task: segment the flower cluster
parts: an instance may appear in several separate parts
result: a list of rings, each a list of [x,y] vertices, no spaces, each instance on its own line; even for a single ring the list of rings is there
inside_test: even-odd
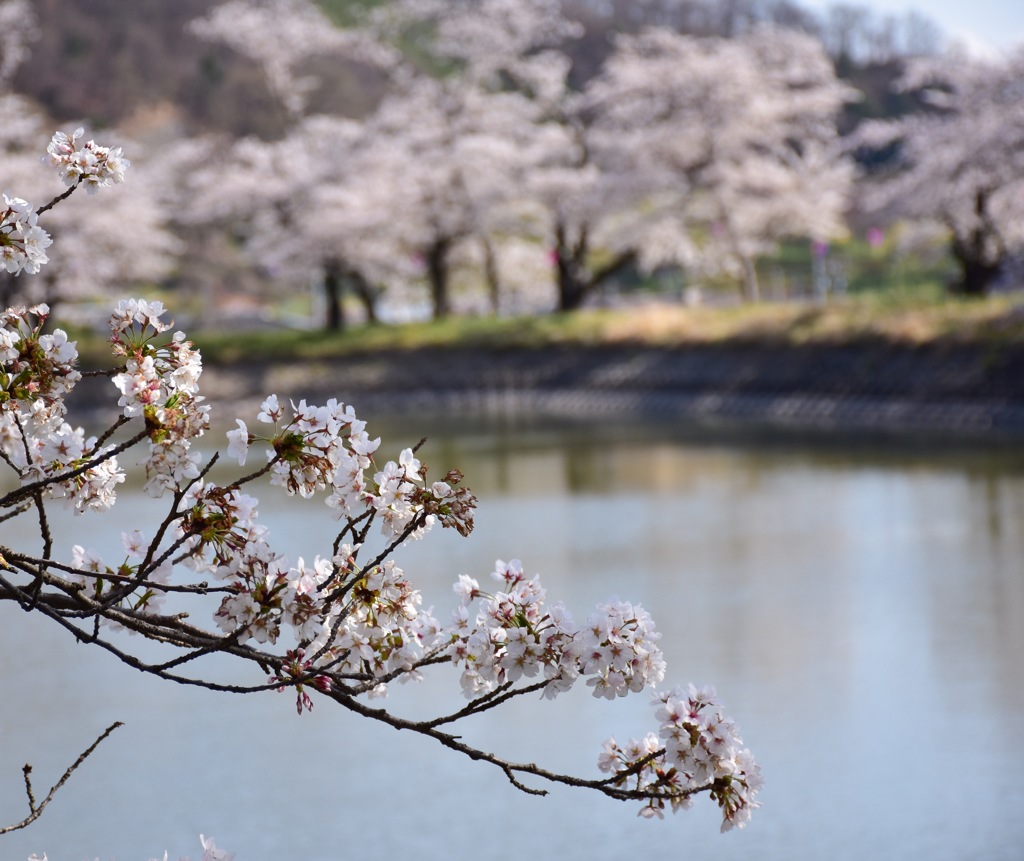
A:
[[[201,356],[182,332],[176,332],[168,342],[159,344],[154,341],[172,327],[161,319],[164,309],[162,303],[131,299],[119,302],[110,318],[111,340],[115,355],[125,357],[125,370],[112,379],[121,394],[118,404],[125,418],[144,417],[150,441],[150,457],[144,462],[148,479],[145,492],[155,497],[198,477],[198,456],[191,451],[191,441],[203,435],[209,424],[209,407],[198,392],[198,383],[202,370]]]
[[[77,368],[77,347],[60,328],[48,335],[41,332],[50,313],[48,306],[42,304],[29,309],[12,307],[0,315],[0,456],[16,470],[23,485],[53,479],[43,491],[48,497],[65,499],[76,511],[105,510],[114,504],[116,487],[124,478],[115,458],[105,456],[111,447],[98,447],[97,437],[86,437],[83,429],[70,426],[64,419],[66,412],[63,399],[81,378]]]
[[[330,560],[317,556],[309,567],[300,556],[295,566],[268,545],[266,528],[256,522],[256,500],[236,489],[196,482],[182,499],[178,532],[187,551],[186,564],[230,583],[232,593],[223,598],[214,619],[222,631],[263,643],[278,641],[282,624],[290,626],[298,642],[311,642],[305,652],[311,656],[306,663],[366,684],[364,688],[379,696],[387,691],[380,679],[389,674],[400,674],[403,682],[418,677],[416,667],[439,637],[440,627],[429,612],[420,611],[421,597],[391,559],[364,571],[355,564],[356,548],[345,545]]]
[[[43,334],[43,329],[50,313],[49,305],[40,304],[28,309],[23,307],[9,308],[0,315],[0,409],[7,410],[31,409],[38,419],[43,412],[47,417],[64,415],[63,399],[81,378],[77,365],[78,354],[76,342],[69,341],[65,332],[57,328],[52,334]]]
[[[195,481],[182,499],[178,533],[187,550],[187,565],[231,582],[232,593],[222,600],[215,619],[221,630],[262,642],[276,642],[283,622],[291,626],[298,641],[312,641],[306,652],[315,656],[316,665],[364,684],[376,696],[387,692],[381,678],[393,673],[405,680],[416,677],[415,667],[438,638],[440,627],[431,615],[420,610],[421,597],[391,559],[362,571],[354,562],[358,547],[343,546],[331,559],[316,557],[311,569],[300,559],[295,567],[268,546],[265,528],[256,523],[256,500],[235,489]],[[468,490],[458,486],[462,474],[452,470],[443,480],[426,486],[421,463],[408,449],[369,478],[365,476],[380,440],[370,440],[352,408],[332,400],[323,406],[292,404],[290,419],[274,395],[262,403],[257,421],[274,425],[275,434],[268,439],[271,481],[294,495],[308,497],[329,486],[333,489],[326,503],[348,518],[379,518],[385,534],[392,537],[412,525],[407,538],[424,533],[436,519],[465,533],[471,528],[474,499]],[[228,432],[228,452],[243,465],[256,438],[240,419],[235,430]]]
[[[333,399],[321,406],[308,404],[304,399],[287,411],[272,394],[262,404],[256,421],[274,426],[272,437],[261,437],[251,432],[244,420],[236,419],[237,428],[227,433],[229,454],[244,466],[252,444],[259,440],[267,441],[272,484],[282,486],[289,494],[309,498],[329,488],[326,504],[334,510],[338,519],[364,516],[371,511],[388,539],[422,537],[437,521],[466,535],[472,530],[475,498],[469,490],[459,485],[463,477],[457,469],[449,472],[443,480],[426,485],[426,470],[411,448],[401,451],[398,461],[390,461],[368,477],[380,439],[369,439],[364,421],[358,419],[352,407]]]
[[[57,130],[47,147],[47,155],[43,158],[57,169],[65,186],[74,187],[81,183],[86,187],[87,192],[91,194],[100,188],[123,182],[130,162],[124,158],[120,147],[111,148],[98,145],[91,140],[79,146],[79,141],[84,135],[84,128],[78,128],[70,135]]]
[[[50,235],[37,224],[37,214],[25,200],[3,194],[3,203],[0,209],[0,270],[16,275],[25,270],[31,274],[37,273],[42,265],[49,261],[45,251],[52,243]]]
[[[660,726],[659,734],[650,733],[641,740],[631,740],[623,748],[612,737],[606,741],[598,765],[601,771],[619,776],[619,785],[631,785],[638,792],[657,792],[640,812],[644,816],[663,816],[666,796],[673,811],[689,808],[695,792],[707,789],[723,812],[722,831],[744,826],[759,803],[753,800],[763,783],[760,769],[749,750],[745,748],[732,720],[724,716],[713,688],[696,688],[691,684],[686,691],[676,689],[658,694],[653,701]]]
[[[296,694],[296,705],[297,713],[301,715],[304,709],[310,712],[313,708],[313,701],[309,695],[304,689],[304,680],[311,680],[313,685],[318,689],[324,692],[329,691],[331,687],[330,679],[325,675],[316,675],[313,669],[313,661],[306,658],[306,651],[301,648],[287,651],[286,660],[278,673],[270,676],[269,680],[271,684],[281,682],[278,692],[284,692],[288,686],[294,687]]]
[[[126,480],[115,456],[106,456],[113,446],[98,447],[98,437],[86,437],[81,427],[74,428],[64,421],[51,429],[44,429],[36,425],[35,432],[28,441],[27,449],[30,459],[21,471],[22,482],[28,483],[49,479],[58,479],[47,485],[45,492],[49,497],[62,499],[78,513],[108,510],[116,502],[116,487]],[[9,425],[5,437],[12,439],[16,436]],[[18,464],[21,459],[12,452],[11,462]]]
[[[421,595],[407,580],[403,571],[390,559],[364,573],[352,568],[352,548],[345,547],[335,561],[344,584],[338,600],[333,601],[319,633],[308,649],[317,655],[317,664],[343,676],[364,682],[363,689],[370,691],[371,696],[382,696],[387,692],[383,677],[395,674],[404,682],[421,679],[416,667],[439,638],[440,626],[430,613],[420,609]]]
[[[365,431],[365,422],[358,419],[351,407],[332,399],[322,406],[308,405],[305,400],[291,404],[291,418],[283,423],[285,412],[275,395],[271,395],[263,403],[257,418],[259,422],[274,425],[276,433],[269,440],[272,450],[267,455],[273,462],[271,483],[284,487],[289,494],[309,498],[330,486],[343,463],[353,458],[368,466],[370,456],[380,443],[379,439],[370,441]],[[258,437],[249,434],[245,421],[236,419],[237,429],[228,433],[229,455],[236,457],[240,465],[245,465],[249,447]]]
[[[537,577],[527,579],[519,559],[506,563],[498,559],[492,577],[503,587],[493,595],[482,592],[477,581],[464,574],[454,588],[462,600],[454,614],[453,641],[447,652],[455,664],[463,669],[461,680],[463,692],[471,698],[511,681],[538,676],[543,668],[543,695],[549,699],[570,688],[580,676],[586,676],[594,696],[612,699],[659,683],[664,677],[665,663],[657,642],[660,637],[649,614],[641,606],[613,600],[598,606],[588,619],[586,627],[578,628],[565,608],[560,603],[545,611],[542,604],[546,594]],[[477,598],[483,599],[475,620],[470,621],[469,604]]]
[[[111,590],[130,584],[113,606],[138,612],[159,613],[167,593],[158,587],[169,582],[173,566],[166,560],[146,571],[143,583],[132,588],[131,580],[137,580],[139,565],[147,557],[149,545],[142,532],[136,529],[131,532],[122,532],[121,539],[125,554],[125,560],[115,569],[105,564],[100,555],[94,550],[74,544],[72,551],[73,566],[81,575],[68,574],[68,580],[81,584],[84,592],[97,601],[108,599]],[[101,621],[115,628],[120,626],[103,617]]]
[[[78,148],[78,142],[85,132],[80,127],[71,136],[59,131],[54,134],[47,148],[48,155],[43,158],[57,168],[65,185],[72,189],[82,183],[90,194],[99,188],[123,182],[130,162],[124,158],[119,147],[108,148],[89,141]],[[17,275],[24,271],[35,275],[48,260],[46,250],[52,243],[51,237],[37,222],[39,213],[45,211],[51,204],[37,211],[26,200],[3,193],[3,202],[0,206],[0,271]]]
[[[267,528],[257,523],[257,500],[235,488],[225,488],[199,480],[193,483],[179,505],[182,516],[177,525],[179,539],[188,552],[183,562],[197,572],[208,572],[218,579],[231,582],[232,593],[223,599],[215,615],[217,626],[227,633],[234,633],[242,639],[252,637],[262,643],[276,643],[287,608],[288,618],[302,625],[315,610],[310,606],[301,609],[297,604],[310,604],[308,596],[294,587],[302,575],[290,576],[288,560],[272,549],[266,539]]]

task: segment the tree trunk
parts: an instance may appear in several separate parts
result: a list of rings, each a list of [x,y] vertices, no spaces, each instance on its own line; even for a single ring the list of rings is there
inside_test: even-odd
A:
[[[582,277],[581,268],[573,258],[566,256],[560,248],[556,253],[558,297],[558,311],[564,312],[576,310],[581,306],[592,290],[594,285],[590,280]]]
[[[323,287],[325,302],[325,327],[328,331],[337,332],[342,331],[345,327],[344,307],[342,302],[344,269],[337,259],[331,259],[324,262],[323,281]]]
[[[452,242],[449,237],[436,239],[427,251],[426,260],[433,307],[433,319],[438,320],[447,317],[450,311],[448,288],[448,254],[451,248]]]
[[[992,283],[1000,271],[1000,263],[987,263],[983,260],[958,251],[958,243],[954,242],[953,253],[961,269],[961,278],[952,288],[952,292],[958,295],[973,297],[982,297],[988,294]]]
[[[979,297],[987,295],[993,282],[998,274],[1006,256],[1005,247],[987,212],[987,205],[990,192],[981,188],[975,195],[975,212],[979,222],[967,237],[961,238],[954,231],[951,250],[961,269],[961,280],[952,287],[952,292],[964,296]],[[990,251],[993,245],[996,249],[995,261]]]
[[[558,296],[557,310],[561,312],[576,310],[582,305],[594,286],[592,279],[588,278],[584,265],[587,252],[587,232],[583,229],[575,245],[570,245],[567,227],[559,220],[555,226],[555,250]]]
[[[361,273],[354,270],[349,270],[349,278],[354,293],[362,304],[369,324],[377,324],[379,320],[377,312],[377,301],[381,292]]]
[[[484,270],[491,310],[495,316],[500,312],[500,297],[501,289],[497,258],[493,245],[485,235],[481,239],[484,255]]]
[[[742,256],[741,259],[744,275],[743,281],[744,297],[747,302],[755,303],[760,301],[761,297],[759,281],[755,263],[752,259],[747,256]]]

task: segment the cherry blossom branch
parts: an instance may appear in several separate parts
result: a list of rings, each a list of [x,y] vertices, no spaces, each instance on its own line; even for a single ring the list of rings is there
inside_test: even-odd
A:
[[[250,661],[261,667],[279,668],[284,662],[282,658],[231,642],[231,637],[220,638],[198,629],[185,625],[181,617],[152,617],[144,620],[137,615],[112,609],[106,617],[111,621],[157,642],[179,646],[191,645],[200,648],[216,647],[215,651],[225,652]],[[133,669],[179,684],[200,687],[214,691],[233,693],[252,693],[279,689],[281,683],[255,685],[233,685],[173,674],[160,669],[161,665],[148,663],[94,634],[87,634],[70,622],[60,607],[69,608],[75,599],[50,595],[39,597],[31,609],[42,613],[66,629],[80,642],[94,645],[108,652]],[[11,598],[20,602],[26,597],[23,592],[0,575],[0,599]]]
[[[75,576],[81,576],[81,570],[55,560],[17,553],[9,548],[0,546],[0,556],[6,560],[10,567],[16,567],[34,577],[37,571],[44,568],[57,570]],[[211,586],[206,580],[193,584],[158,584],[162,591],[185,594],[204,595],[234,592],[229,586]],[[116,572],[105,572],[96,578],[115,583],[132,584],[133,588],[138,588],[140,584],[136,575],[123,575]],[[76,592],[82,589],[84,584],[75,584]],[[146,585],[145,581],[140,585]]]
[[[48,203],[36,210],[36,216],[41,215],[48,211],[58,204],[70,197],[80,185],[80,181],[77,181],[62,193],[54,198]]]
[[[450,723],[478,712],[483,697],[455,715],[430,721],[410,721],[384,710],[370,707],[341,690],[333,689],[325,694],[350,710],[398,729],[405,729],[434,739],[446,747],[477,761],[487,762],[499,768],[519,790],[536,795],[547,795],[547,790],[530,787],[522,783],[516,775],[527,775],[549,782],[581,788],[590,788],[617,800],[642,800],[679,798],[680,792],[670,788],[622,789],[617,786],[626,778],[642,771],[658,754],[651,755],[609,779],[590,780],[552,771],[531,763],[514,763],[494,754],[466,744],[458,736],[436,730],[441,723]],[[131,667],[167,680],[217,691],[235,693],[250,693],[280,688],[278,683],[251,686],[229,685],[167,673],[163,665],[148,664],[101,639],[92,641],[113,654]],[[280,661],[273,656],[220,640],[206,645],[204,649],[230,652],[266,666],[280,667]],[[128,614],[114,613],[114,619],[153,639],[169,641],[155,633],[150,624]],[[536,691],[543,687],[542,683],[518,690],[497,692],[489,707],[518,694]],[[683,791],[682,797],[714,789],[713,782]],[[75,627],[66,625],[77,637],[85,638]],[[11,586],[0,577],[0,586],[8,590]],[[39,609],[49,606],[49,600],[42,600]],[[180,618],[167,620],[179,627]]]
[[[328,693],[327,695],[355,713],[382,723],[398,730],[407,730],[433,739],[445,747],[466,756],[475,761],[485,762],[495,766],[505,773],[516,788],[533,795],[547,796],[548,790],[527,787],[515,779],[515,775],[528,775],[550,783],[594,790],[613,799],[625,801],[633,800],[668,799],[679,796],[686,797],[713,790],[715,784],[711,783],[684,790],[680,793],[664,789],[630,790],[617,788],[604,779],[586,779],[545,769],[533,763],[516,763],[508,761],[494,754],[463,742],[459,736],[439,731],[428,723],[409,720],[396,716],[385,710],[371,707],[351,697]]]
[[[477,502],[457,469],[430,483],[418,454],[425,440],[380,466],[372,458],[378,447],[351,407],[332,399],[323,405],[291,402],[291,412],[271,393],[255,419],[275,427],[272,438],[250,433],[242,418],[227,436],[227,453],[243,467],[252,442],[265,439],[274,450],[267,464],[225,486],[209,480],[219,453],[204,463],[191,446],[209,430],[209,407],[199,393],[201,354],[179,331],[168,342],[157,337],[170,328],[161,303],[123,299],[110,316],[112,350],[125,364],[108,375],[120,393],[118,417],[97,441],[66,422],[65,398],[78,380],[77,349],[62,330],[43,335],[49,308],[12,308],[0,315],[0,350],[7,382],[0,404],[0,454],[25,483],[0,498],[0,507],[20,513],[36,508],[43,552],[31,555],[0,546],[0,601],[10,601],[55,623],[81,643],[94,645],[130,668],[169,682],[232,694],[292,689],[298,713],[313,707],[310,689],[358,715],[433,739],[455,753],[496,766],[522,793],[545,795],[533,781],[587,788],[615,799],[645,801],[641,815],[658,815],[668,802],[676,811],[695,793],[708,792],[724,811],[725,824],[743,826],[755,805],[760,772],[710,690],[674,689],[655,696],[658,731],[622,747],[607,739],[597,767],[613,775],[590,780],[506,759],[443,729],[532,692],[551,700],[583,678],[596,697],[610,699],[654,687],[664,678],[664,662],[653,621],[642,607],[613,599],[599,606],[580,627],[561,604],[544,607],[545,589],[516,561],[496,563],[494,595],[464,574],[454,586],[460,600],[447,627],[421,607],[422,595],[393,559],[397,550],[438,525],[469,535]],[[138,528],[122,532],[123,561],[108,565],[95,550],[74,545],[70,563],[57,560],[47,503],[60,497],[78,513],[107,511],[117,503],[116,485],[125,480],[116,456],[148,440],[145,493],[171,500],[151,539]],[[243,491],[263,477],[299,502],[319,494],[344,523],[332,540],[331,556],[293,562],[275,549],[258,515],[258,499]],[[465,707],[435,719],[410,720],[363,701],[384,696],[391,681],[423,678],[422,669],[443,664],[460,671]],[[89,190],[121,180],[126,164],[118,151],[77,143],[80,132],[54,135],[48,152],[72,188],[41,211],[64,199],[84,180]],[[37,272],[49,241],[22,200],[5,197],[3,228],[20,243],[4,265]],[[161,613],[165,595],[219,598],[209,630],[190,621],[191,612]],[[262,685],[221,681],[200,658],[227,655],[264,674]],[[123,630],[167,647],[156,660],[106,632]],[[380,527],[384,547],[366,563],[357,562],[373,527]],[[143,419],[144,429],[105,451],[99,450],[136,416]],[[566,228],[558,237],[581,255],[590,246],[590,226],[578,227],[574,249]],[[454,176],[458,194],[469,197],[468,178],[457,169]],[[37,805],[26,770],[31,819],[46,805]],[[446,139],[454,143],[456,116],[447,114]]]
[[[424,723],[430,727],[435,727],[454,722],[464,718],[484,712],[520,695],[536,692],[547,686],[547,679],[522,688],[512,689],[514,682],[508,682],[485,695],[472,701],[462,709],[447,716],[436,718]]]
[[[61,483],[78,477],[86,473],[115,456],[126,451],[148,437],[149,431],[143,430],[130,439],[95,457],[78,467],[69,471],[44,478],[24,485],[0,498],[0,507],[8,507],[16,504],[26,497],[55,484]]]

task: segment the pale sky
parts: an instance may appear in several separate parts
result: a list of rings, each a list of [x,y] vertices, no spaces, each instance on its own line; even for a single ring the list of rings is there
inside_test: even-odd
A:
[[[949,40],[966,43],[969,48],[980,53],[1005,50],[1024,45],[1024,0],[843,0],[853,5],[867,6],[879,14],[889,13],[901,15],[913,9],[934,21],[944,32]],[[833,5],[832,0],[804,0],[807,6],[820,9]]]

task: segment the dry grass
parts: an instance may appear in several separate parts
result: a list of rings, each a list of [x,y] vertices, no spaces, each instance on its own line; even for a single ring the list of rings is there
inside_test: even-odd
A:
[[[1019,298],[995,297],[979,301],[896,302],[870,297],[860,297],[822,305],[782,304],[718,308],[684,308],[677,306],[656,306],[612,312],[591,312],[589,341],[670,346],[732,342],[774,344],[841,344],[871,341],[917,344],[945,341],[999,343],[1024,340],[1024,306]],[[570,329],[566,334],[569,341],[575,340]]]
[[[400,325],[354,327],[342,333],[296,331],[234,333],[191,333],[210,362],[243,361],[252,357],[278,361],[293,358],[323,358],[370,352],[432,348],[533,349],[548,347],[652,346],[671,347],[736,343],[772,345],[843,344],[888,342],[916,345],[931,343],[980,343],[997,347],[1024,341],[1024,298],[1002,296],[979,300],[904,300],[874,296],[853,297],[820,305],[801,303],[768,304],[722,308],[659,304],[633,308],[605,309],[523,318],[453,318],[443,321]],[[76,333],[80,338],[85,364],[99,366],[110,362],[105,343],[87,333]]]

